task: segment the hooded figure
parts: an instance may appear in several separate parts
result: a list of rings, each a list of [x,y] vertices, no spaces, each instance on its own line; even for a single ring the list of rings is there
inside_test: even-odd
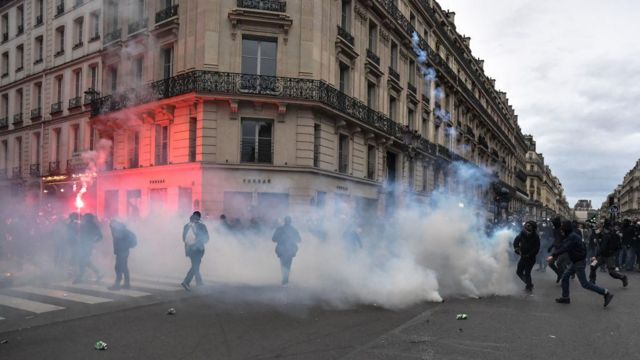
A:
[[[563,254],[567,254],[571,262],[562,277],[562,296],[554,301],[564,304],[570,304],[570,277],[575,274],[579,280],[583,288],[598,293],[604,297],[604,306],[606,307],[614,296],[607,290],[587,281],[585,272],[586,264],[586,254],[587,250],[585,245],[581,238],[574,230],[572,222],[567,220],[562,223],[561,227],[562,233],[565,237],[560,247],[556,249],[552,255],[547,258],[549,264]]]
[[[119,290],[120,288],[129,289],[130,287],[130,279],[128,265],[129,250],[137,245],[137,239],[134,233],[127,228],[125,224],[116,220],[111,220],[110,225],[113,241],[114,254],[116,258],[115,265],[116,278],[113,286],[109,287],[110,290]],[[124,278],[124,284],[120,286],[123,276]]]
[[[191,259],[191,267],[181,285],[185,290],[190,291],[190,283],[195,275],[196,285],[199,286],[203,285],[202,278],[200,272],[200,266],[203,255],[204,255],[205,245],[209,240],[209,234],[206,225],[201,222],[201,214],[199,211],[195,211],[190,218],[190,222],[184,226],[183,231],[182,238],[185,248],[185,255]]]
[[[595,256],[591,258],[592,262],[591,264],[589,278],[591,282],[595,284],[596,278],[597,268],[603,264],[605,264],[610,276],[615,279],[621,280],[624,288],[628,286],[628,277],[616,271],[616,255],[621,246],[620,238],[613,230],[609,221],[606,220],[599,224],[599,232],[595,235],[599,241],[599,245],[598,250]]]
[[[520,233],[514,240],[513,246],[516,254],[520,255],[520,259],[518,263],[516,273],[521,280],[526,284],[526,291],[530,292],[533,288],[531,277],[531,271],[536,262],[536,257],[540,248],[540,239],[537,233],[537,224],[533,221],[527,221],[524,226],[523,229]]]
[[[104,238],[93,214],[88,213],[82,216],[82,220],[79,226],[79,230],[76,249],[78,249],[76,253],[78,265],[78,271],[75,279],[73,283],[79,283],[83,281],[84,273],[87,267],[95,273],[96,277],[96,282],[99,282],[104,276],[96,266],[92,263],[91,258],[94,246],[98,242]]]
[[[297,255],[298,248],[297,244],[302,241],[298,232],[291,224],[291,217],[287,216],[284,219],[284,224],[276,229],[271,240],[276,243],[277,243],[275,251],[281,263],[282,281],[282,285],[286,285],[289,280],[289,275],[293,257]]]
[[[562,247],[565,238],[561,230],[562,219],[559,217],[554,217],[551,221],[553,227],[552,231],[553,237],[553,244],[549,247],[548,252],[551,253]],[[566,269],[570,262],[568,255],[563,254],[558,258],[556,258],[555,262],[549,263],[549,267],[556,273],[556,283],[559,283]]]

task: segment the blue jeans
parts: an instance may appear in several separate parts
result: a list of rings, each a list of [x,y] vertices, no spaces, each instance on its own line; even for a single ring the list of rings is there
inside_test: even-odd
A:
[[[291,257],[281,257],[280,260],[282,277],[282,281],[281,282],[283,285],[288,284],[289,280],[290,269],[291,267],[293,258]]]
[[[562,298],[569,298],[570,293],[569,289],[570,285],[570,279],[571,275],[575,274],[583,288],[593,291],[601,295],[605,295],[608,291],[588,281],[586,277],[585,271],[586,265],[586,261],[582,260],[574,263],[571,263],[565,271],[562,277]]]
[[[191,267],[186,276],[183,282],[189,286],[193,278],[195,275],[196,285],[203,285],[202,278],[200,272],[200,266],[202,258],[204,254],[204,251],[192,251],[189,255],[191,262]]]

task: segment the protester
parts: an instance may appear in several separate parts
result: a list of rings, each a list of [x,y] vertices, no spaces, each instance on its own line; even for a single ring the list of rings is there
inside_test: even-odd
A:
[[[287,285],[289,281],[289,276],[293,258],[296,256],[298,249],[298,245],[296,245],[302,241],[298,232],[291,224],[291,217],[287,216],[284,219],[284,224],[276,229],[271,240],[277,243],[275,251],[280,261],[282,276],[282,285]]]
[[[82,220],[79,226],[79,234],[76,249],[76,253],[78,266],[78,270],[75,278],[73,282],[74,284],[81,283],[84,279],[84,274],[87,267],[95,273],[96,277],[96,282],[100,282],[104,276],[100,270],[95,266],[91,260],[92,255],[95,244],[104,238],[93,214],[88,213],[82,216]]]
[[[604,307],[610,303],[614,295],[607,290],[587,281],[585,272],[586,264],[586,247],[579,235],[575,233],[571,221],[565,220],[561,225],[561,229],[562,233],[565,238],[560,247],[555,249],[554,253],[546,259],[550,264],[563,254],[568,254],[570,262],[569,266],[562,276],[562,296],[554,301],[564,304],[570,304],[570,277],[575,274],[580,282],[582,287],[586,289],[597,293],[604,296]]]
[[[533,291],[533,285],[531,277],[531,272],[536,262],[536,257],[540,248],[540,239],[537,233],[537,224],[533,221],[528,221],[525,224],[521,232],[514,240],[513,246],[516,254],[520,255],[520,259],[518,263],[516,273],[518,276],[526,285],[525,290],[529,292]]]
[[[116,278],[114,284],[108,288],[109,290],[130,289],[130,276],[128,266],[128,258],[130,249],[137,245],[137,239],[134,233],[126,227],[124,223],[113,219],[110,223],[110,229],[112,234],[114,254],[116,258],[115,261],[115,268]],[[124,276],[124,282],[121,287],[121,282]]]
[[[191,267],[181,285],[186,291],[191,291],[190,283],[195,276],[196,286],[203,286],[203,281],[200,272],[200,264],[205,251],[205,245],[209,240],[209,234],[206,225],[201,222],[201,214],[199,211],[195,211],[190,218],[190,222],[185,225],[183,229],[182,239],[185,247],[185,255],[191,259]]]
[[[551,220],[553,227],[552,231],[553,237],[553,244],[548,248],[548,252],[551,253],[562,247],[562,243],[564,238],[562,234],[560,229],[562,220],[560,217],[555,217]],[[567,254],[562,254],[559,258],[555,259],[555,262],[549,263],[549,267],[556,273],[556,283],[559,283],[562,277],[565,270],[569,264],[569,259]]]
[[[615,279],[621,280],[624,288],[628,286],[628,277],[616,271],[616,255],[621,246],[621,242],[619,236],[613,232],[609,220],[605,220],[599,224],[599,230],[596,236],[600,239],[598,252],[595,256],[591,258],[592,261],[589,278],[592,283],[596,284],[596,269],[602,264],[606,265],[608,271],[610,276]]]

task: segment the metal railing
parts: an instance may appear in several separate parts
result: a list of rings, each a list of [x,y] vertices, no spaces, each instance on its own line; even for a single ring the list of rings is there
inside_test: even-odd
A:
[[[40,164],[38,163],[34,163],[36,164],[30,164],[29,173],[31,177],[39,177],[41,173],[40,170]]]
[[[56,6],[56,9],[55,16],[58,16],[64,13],[65,9],[64,5],[64,1],[60,3]]]
[[[352,46],[354,46],[354,37],[344,28],[339,25],[337,26],[338,36],[341,37],[343,39]]]
[[[35,120],[42,117],[42,111],[41,107],[38,107],[31,110],[31,118],[33,122]]]
[[[76,97],[69,99],[68,109],[71,109],[80,107],[82,104],[82,97],[80,96],[76,96]]]
[[[55,114],[56,113],[62,112],[62,102],[60,101],[51,104],[51,114]]]
[[[8,128],[8,118],[6,117],[2,118],[0,118],[0,129],[4,129]]]
[[[48,172],[51,175],[55,175],[60,173],[60,162],[58,161],[51,161],[50,163],[49,161]]]
[[[119,28],[105,34],[104,38],[104,42],[105,44],[116,41],[121,39],[122,30],[123,29]]]
[[[368,48],[366,51],[366,55],[367,59],[371,60],[372,62],[378,66],[380,66],[380,59],[378,55],[370,49]]]
[[[389,76],[389,77],[399,82],[400,80],[400,76],[398,72],[394,69],[391,67],[388,68]]]
[[[128,34],[132,34],[137,32],[147,27],[147,25],[148,19],[145,18],[139,19],[136,21],[128,24]]]
[[[286,12],[286,1],[270,0],[237,0],[237,6],[240,8],[244,8],[262,10],[277,12],[282,12],[282,13]]]
[[[13,116],[13,123],[14,125],[18,125],[23,123],[23,113],[18,113]]]
[[[417,92],[416,86],[409,82],[408,81],[407,86],[408,91],[415,95]]]
[[[178,15],[178,4],[175,4],[175,5],[168,7],[157,12],[155,16],[155,20],[156,24],[164,21],[174,17]]]
[[[41,15],[37,15],[36,17],[34,26],[37,26],[43,24],[43,16]]]

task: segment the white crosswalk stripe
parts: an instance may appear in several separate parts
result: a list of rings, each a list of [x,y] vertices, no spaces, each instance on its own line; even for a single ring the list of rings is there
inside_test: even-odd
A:
[[[2,320],[6,320],[5,319],[4,317],[0,317],[0,321]]]
[[[132,297],[142,297],[146,296],[151,295],[150,293],[139,291],[127,289],[123,289],[116,291],[112,291],[107,289],[106,285],[90,284],[56,284],[59,285],[66,286],[68,287],[87,290],[104,293],[114,294]]]
[[[175,291],[182,290],[182,288],[179,284],[173,285],[175,286],[160,284],[142,280],[134,277],[132,280],[132,286],[152,289],[156,290],[167,291]]]
[[[60,299],[77,302],[89,304],[96,304],[100,303],[109,302],[113,300],[111,299],[98,297],[70,292],[59,290],[40,288],[26,286],[24,287],[15,288],[14,290],[39,295]]]
[[[18,298],[4,295],[0,295],[0,305],[35,313],[43,313],[51,311],[60,310],[64,309],[64,307],[57,306],[40,302]]]
[[[183,279],[178,277],[172,276],[165,276],[161,275],[157,276],[146,275],[144,274],[140,275],[136,274],[137,275],[132,276],[132,278],[145,281],[151,281],[164,283],[175,284],[179,285],[183,280]]]

